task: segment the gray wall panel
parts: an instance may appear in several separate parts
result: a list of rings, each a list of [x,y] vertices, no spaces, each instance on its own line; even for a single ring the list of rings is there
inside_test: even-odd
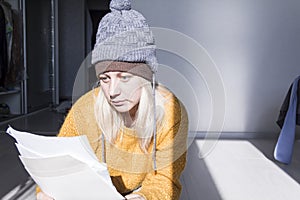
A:
[[[59,41],[59,89],[61,98],[67,98],[71,99],[72,95],[73,86],[77,72],[85,56],[85,0],[64,0],[58,1],[58,5]]]
[[[28,112],[32,111],[48,106],[51,102],[51,93],[49,83],[50,55],[51,55],[50,48],[50,19],[51,13],[50,0],[45,1],[33,0],[27,0],[26,3],[26,44],[27,58],[27,89],[28,93],[27,98],[27,102]]]

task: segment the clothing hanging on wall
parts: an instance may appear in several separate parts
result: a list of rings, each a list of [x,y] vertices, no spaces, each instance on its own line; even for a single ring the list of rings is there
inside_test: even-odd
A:
[[[296,130],[296,124],[300,124],[300,96],[300,75],[294,81],[289,90],[287,95],[281,108],[279,117],[276,123],[281,127],[281,131],[277,142],[275,147],[274,154],[275,159],[283,163],[288,164],[291,162]]]
[[[5,14],[3,9],[1,5],[0,8],[0,87],[4,87],[5,80],[5,76],[7,71],[8,63],[7,47],[6,32],[6,25]]]
[[[14,86],[17,83],[23,80],[24,68],[23,46],[22,44],[23,40],[23,36],[22,31],[23,28],[22,23],[22,11],[12,10],[13,24],[13,33],[12,42],[11,57],[5,81],[5,86],[8,87]]]
[[[287,93],[283,103],[281,107],[280,112],[278,118],[276,122],[280,128],[282,128],[285,118],[289,108],[291,93],[293,84],[292,83]],[[299,125],[300,125],[300,88],[300,80],[298,83],[297,89],[298,87],[297,94],[298,101],[297,103],[296,120],[296,124]]]
[[[0,50],[1,48],[0,73],[0,91],[6,90],[14,87],[16,83],[20,82],[23,78],[24,69],[23,58],[23,51],[22,40],[23,42],[22,33],[22,15],[21,11],[14,10],[9,3],[4,1],[0,1],[0,7],[2,11],[1,22],[1,34],[0,38],[1,44]]]

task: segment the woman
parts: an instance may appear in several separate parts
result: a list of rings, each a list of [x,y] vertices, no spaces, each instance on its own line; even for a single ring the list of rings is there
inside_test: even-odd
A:
[[[180,176],[184,168],[186,160],[186,143],[188,127],[188,121],[185,109],[176,97],[170,91],[155,82],[155,75],[157,63],[155,55],[155,48],[153,36],[143,16],[136,11],[131,10],[129,1],[112,1],[110,5],[112,12],[106,15],[101,21],[98,28],[96,44],[92,53],[92,63],[95,67],[100,86],[92,90],[79,99],[72,107],[60,131],[59,136],[66,137],[86,134],[95,153],[101,162],[107,163],[109,173],[116,188],[127,199],[178,199],[181,191]],[[52,199],[45,194],[39,191],[37,199]]]

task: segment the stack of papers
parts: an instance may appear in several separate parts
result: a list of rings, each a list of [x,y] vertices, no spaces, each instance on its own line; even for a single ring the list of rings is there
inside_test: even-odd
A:
[[[9,127],[6,132],[17,140],[16,146],[19,151],[21,160],[25,168],[43,192],[54,198],[55,200],[94,199],[120,200],[124,198],[116,189],[112,183],[107,168],[106,164],[99,162],[90,145],[86,136],[66,137],[41,136],[26,132],[21,132]]]

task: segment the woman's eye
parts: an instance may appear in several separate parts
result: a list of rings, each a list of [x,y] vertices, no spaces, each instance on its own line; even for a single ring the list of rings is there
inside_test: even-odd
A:
[[[101,76],[100,75],[99,80],[105,83],[108,83],[109,81],[109,77],[105,76]]]
[[[120,77],[122,81],[128,81],[131,77],[132,76],[127,76],[125,75]]]

